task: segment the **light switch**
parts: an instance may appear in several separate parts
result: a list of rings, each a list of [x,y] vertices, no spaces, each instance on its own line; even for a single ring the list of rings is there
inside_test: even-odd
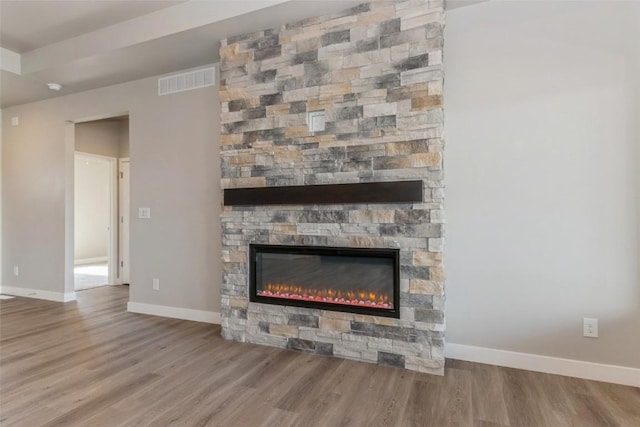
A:
[[[19,117],[15,116],[17,117],[11,117],[11,125],[14,126],[18,126],[19,124]]]
[[[150,219],[150,208],[146,207],[140,207],[142,208],[138,208],[138,218],[141,219]]]

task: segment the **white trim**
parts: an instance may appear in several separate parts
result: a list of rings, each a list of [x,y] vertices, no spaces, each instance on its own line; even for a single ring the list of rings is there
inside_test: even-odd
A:
[[[108,256],[102,256],[104,257],[100,257],[88,258],[78,259],[74,261],[74,265],[75,265],[95,264],[108,262]]]
[[[0,289],[0,293],[8,295],[53,301],[60,302],[68,302],[76,300],[76,292],[70,292],[66,293],[26,288],[4,286]]]
[[[568,359],[525,353],[450,343],[446,343],[445,354],[448,358],[514,368],[593,380],[638,387],[640,387],[640,369],[635,368],[604,364]]]
[[[217,312],[191,309],[167,306],[133,302],[129,301],[127,305],[127,311],[133,313],[153,315],[172,318],[208,323],[215,324],[221,324],[220,312]]]

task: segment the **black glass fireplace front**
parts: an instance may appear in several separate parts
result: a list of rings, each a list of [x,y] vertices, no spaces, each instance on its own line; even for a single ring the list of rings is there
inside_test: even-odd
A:
[[[349,312],[399,318],[399,249],[381,249],[299,246],[265,245],[250,245],[250,301],[255,302]]]

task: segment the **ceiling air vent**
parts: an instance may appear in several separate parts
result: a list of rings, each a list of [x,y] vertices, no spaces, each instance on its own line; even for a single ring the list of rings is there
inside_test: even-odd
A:
[[[189,90],[212,86],[215,84],[215,69],[212,67],[160,78],[158,80],[158,94],[161,96]]]

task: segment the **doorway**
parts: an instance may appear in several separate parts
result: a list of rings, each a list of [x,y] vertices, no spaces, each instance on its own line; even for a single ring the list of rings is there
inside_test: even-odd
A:
[[[79,291],[114,283],[113,269],[109,268],[115,251],[114,242],[115,219],[114,214],[117,208],[115,201],[116,189],[113,184],[117,166],[115,158],[86,153],[76,152],[74,162],[74,194],[75,198],[74,215],[75,220],[74,229],[74,290]]]
[[[113,117],[74,123],[73,142],[75,151],[74,172],[74,225],[73,276],[74,290],[78,291],[106,285],[129,284],[129,115],[120,115]]]

